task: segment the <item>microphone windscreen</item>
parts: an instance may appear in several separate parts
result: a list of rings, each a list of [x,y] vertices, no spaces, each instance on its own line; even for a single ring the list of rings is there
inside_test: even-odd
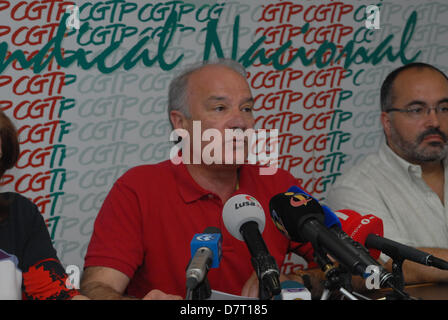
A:
[[[353,210],[343,209],[336,212],[336,214],[339,218],[342,224],[342,229],[354,240],[360,243],[365,246],[366,239],[369,234],[374,234],[379,236],[383,236],[383,223],[381,219],[373,215],[369,214],[363,216],[357,212]],[[381,252],[375,249],[369,249],[370,254],[376,261],[379,257]]]
[[[211,268],[215,268],[219,267],[222,255],[222,236],[221,232],[219,228],[213,227],[209,227],[204,230],[204,233],[199,233],[194,235],[192,241],[190,242],[191,256],[193,258],[199,248],[207,247],[212,251],[213,255]]]
[[[286,236],[290,239],[297,242],[308,242],[308,240],[303,238],[303,236],[299,230],[305,221],[310,218],[318,220],[323,223],[325,218],[322,208],[317,201],[306,193],[297,192],[284,192],[286,193],[281,193],[271,198],[269,205],[271,218],[278,229]]]
[[[339,219],[335,213],[328,207],[324,205],[322,205],[322,207],[325,217],[324,223],[327,228],[329,228],[333,226],[337,226],[342,229],[342,225]]]
[[[190,244],[191,252],[191,258],[195,255],[198,249],[206,247],[210,249],[213,253],[212,262],[211,268],[215,268],[219,267],[220,262],[222,255],[222,237],[221,233],[217,233],[203,233],[195,234]]]
[[[291,186],[287,191],[287,192],[300,193],[304,193],[308,194],[306,192],[297,186],[293,185],[295,186]]]
[[[325,216],[324,222],[325,226],[329,228],[336,225],[337,226],[341,228],[342,228],[341,222],[340,222],[338,218],[332,210],[328,207],[324,205],[321,205],[322,208]],[[316,199],[306,192],[299,187],[297,186],[291,186],[288,190],[288,192],[301,193],[305,194],[313,198],[313,199],[317,201],[317,199]]]
[[[240,231],[241,226],[247,222],[254,221],[258,224],[260,234],[262,234],[265,226],[265,216],[264,211],[260,203],[252,196],[245,194],[239,194],[230,198],[224,205],[222,216],[225,227],[231,235],[241,241],[245,241]]]

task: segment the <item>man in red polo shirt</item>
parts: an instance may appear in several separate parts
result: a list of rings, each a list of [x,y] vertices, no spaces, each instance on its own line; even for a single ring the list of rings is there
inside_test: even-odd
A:
[[[237,194],[248,194],[256,198],[262,205],[267,216],[263,237],[270,253],[280,267],[290,246],[289,241],[277,230],[269,216],[269,201],[271,197],[286,190],[297,183],[296,179],[286,171],[279,169],[272,175],[260,175],[260,166],[234,163],[230,164],[178,162],[168,160],[157,164],[139,166],[130,170],[117,180],[107,197],[97,217],[90,244],[85,259],[85,269],[81,286],[84,293],[91,298],[116,299],[127,297],[154,299],[180,298],[185,296],[185,270],[190,258],[190,243],[194,234],[202,232],[206,227],[213,226],[220,228],[223,236],[223,252],[220,267],[209,271],[208,278],[211,288],[234,294],[253,295],[256,281],[247,246],[227,232],[222,219],[222,209],[227,200]],[[222,60],[192,68],[174,79],[170,86],[169,99],[169,117],[174,128],[183,130],[193,137],[194,121],[200,121],[202,133],[208,129],[218,130],[224,137],[226,129],[245,131],[254,127],[255,120],[252,112],[254,101],[242,67],[233,61]],[[198,151],[191,150],[191,155]],[[199,150],[203,151],[204,143]]]

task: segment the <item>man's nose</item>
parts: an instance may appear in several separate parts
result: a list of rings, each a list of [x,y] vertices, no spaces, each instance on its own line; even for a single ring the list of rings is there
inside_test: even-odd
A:
[[[237,111],[232,112],[227,122],[226,126],[231,129],[240,129],[245,130],[253,126],[253,124],[252,117],[250,117],[242,111],[239,110]]]
[[[436,108],[430,108],[427,113],[425,119],[425,124],[429,127],[436,127],[436,128],[440,127],[440,121]]]

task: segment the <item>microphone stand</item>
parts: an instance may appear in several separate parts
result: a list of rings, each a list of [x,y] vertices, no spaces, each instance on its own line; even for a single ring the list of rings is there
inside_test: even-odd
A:
[[[331,262],[327,256],[326,252],[319,248],[314,247],[314,251],[315,259],[318,264],[324,272],[326,279],[324,283],[324,292],[322,293],[321,300],[328,300],[331,294],[331,292],[337,290],[346,297],[351,300],[360,300],[350,293],[352,291],[351,282],[352,277],[350,273],[341,266],[337,267]]]
[[[416,300],[410,296],[404,290],[404,278],[403,274],[402,267],[404,260],[402,257],[395,253],[392,257],[392,265],[393,283],[389,283],[389,285],[393,289],[392,293],[386,295],[386,300]]]
[[[210,298],[211,294],[211,290],[209,282],[207,277],[205,277],[205,278],[193,291],[192,296],[192,300],[204,300]]]
[[[193,289],[187,287],[187,291],[185,300],[205,300],[211,297],[211,289],[207,276],[206,276],[202,282],[201,282]]]

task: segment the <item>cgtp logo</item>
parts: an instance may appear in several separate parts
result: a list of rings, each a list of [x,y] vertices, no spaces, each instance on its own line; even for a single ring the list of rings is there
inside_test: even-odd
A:
[[[380,29],[380,10],[378,6],[374,5],[370,5],[366,7],[366,16],[365,27],[368,29]]]

